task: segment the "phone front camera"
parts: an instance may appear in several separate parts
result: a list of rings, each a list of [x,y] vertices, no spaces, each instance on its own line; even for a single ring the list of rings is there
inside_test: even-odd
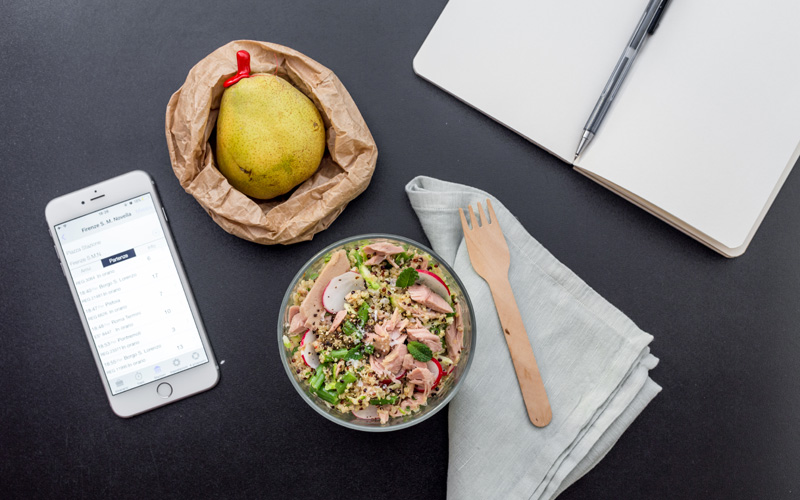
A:
[[[85,204],[85,201],[82,201],[81,203],[82,205]]]

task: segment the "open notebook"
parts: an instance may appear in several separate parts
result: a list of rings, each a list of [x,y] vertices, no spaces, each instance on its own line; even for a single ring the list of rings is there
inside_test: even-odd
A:
[[[657,31],[645,43],[593,141],[574,164],[575,169],[728,257],[742,255],[800,153],[800,28],[800,2],[754,2],[746,0],[673,0],[668,6]],[[450,0],[414,60],[414,72],[571,164],[583,127],[648,1],[644,0]]]

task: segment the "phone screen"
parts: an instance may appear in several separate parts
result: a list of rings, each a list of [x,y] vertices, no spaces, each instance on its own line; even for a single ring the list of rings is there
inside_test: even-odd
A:
[[[65,257],[69,278],[74,284],[111,392],[117,394],[207,362],[208,358],[179,276],[174,257],[171,253],[151,195],[145,194],[57,225],[55,231]]]

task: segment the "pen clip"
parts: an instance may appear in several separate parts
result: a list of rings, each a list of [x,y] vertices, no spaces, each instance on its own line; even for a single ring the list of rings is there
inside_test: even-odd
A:
[[[658,26],[662,17],[664,11],[669,0],[662,0],[655,13],[647,30],[648,35],[652,35]]]

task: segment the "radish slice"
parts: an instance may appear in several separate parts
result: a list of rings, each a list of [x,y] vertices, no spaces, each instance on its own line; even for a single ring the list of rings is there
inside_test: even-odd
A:
[[[314,349],[313,343],[316,339],[316,335],[309,329],[305,333],[300,343],[301,349],[301,356],[306,365],[315,370],[320,364],[319,356]]]
[[[358,290],[365,290],[366,286],[363,279],[359,273],[350,271],[333,278],[328,284],[323,292],[322,301],[323,306],[329,313],[334,314],[345,309],[345,298],[350,292]]]
[[[432,373],[436,374],[436,379],[431,388],[432,389],[436,387],[440,381],[443,375],[443,370],[440,363],[433,357],[431,360],[427,362],[427,367]],[[423,392],[423,389],[416,385],[416,392]]]
[[[432,387],[433,389],[437,386],[441,379],[443,374],[443,370],[441,364],[434,358],[427,362],[427,366],[429,370],[433,373],[437,374],[437,377]]]
[[[418,270],[419,276],[417,282],[428,287],[435,293],[444,298],[450,303],[450,290],[442,279],[434,273],[424,270]]]
[[[354,410],[352,412],[357,418],[362,419],[369,420],[373,420],[378,418],[377,407],[371,405],[364,409]]]

